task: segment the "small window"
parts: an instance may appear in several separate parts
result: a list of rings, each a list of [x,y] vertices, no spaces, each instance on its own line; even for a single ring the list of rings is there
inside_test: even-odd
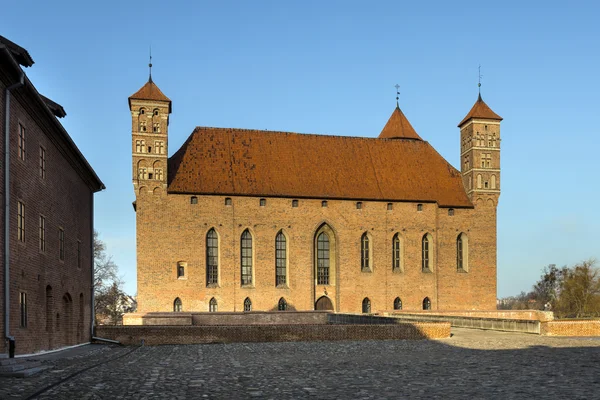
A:
[[[252,307],[252,303],[250,299],[248,298],[247,297],[244,301],[244,312],[248,312],[251,311]]]
[[[144,115],[145,114],[145,110],[143,109],[141,109],[140,112],[141,115]]]
[[[44,148],[40,146],[39,151],[39,172],[40,178],[45,179],[46,175],[46,152]]]
[[[159,111],[158,110],[154,110],[154,116],[158,116],[159,115]]]
[[[296,206],[297,208],[299,203],[298,200],[292,200],[292,207],[296,208]]]
[[[174,300],[173,311],[176,312],[182,312],[182,302],[179,297]]]
[[[149,173],[148,175],[148,179],[153,179],[153,173]]]
[[[45,231],[45,217],[40,215],[39,220],[39,250],[43,252],[45,252],[46,248]]]
[[[487,189],[489,185],[487,180],[486,182],[485,180],[484,184],[484,188]]]
[[[396,297],[393,304],[393,309],[396,310],[401,310],[402,308],[402,302],[400,298],[398,297]]]
[[[225,205],[227,206],[231,206],[232,204],[232,199],[228,197],[229,198],[225,198]]]
[[[368,314],[371,313],[371,302],[369,298],[364,298],[362,302],[362,313]]]
[[[26,328],[28,324],[27,305],[27,294],[23,292],[20,292],[20,325],[21,327]]]
[[[391,203],[387,203],[387,210],[389,211],[393,210],[393,204]]]
[[[429,298],[427,297],[425,297],[423,301],[423,310],[431,310],[431,302]]]
[[[18,129],[18,157],[23,161],[25,161],[26,153],[26,146],[25,127],[21,124],[19,122]]]
[[[266,205],[266,199],[262,198],[263,199],[260,199],[259,203],[261,207],[265,207]]]
[[[198,204],[198,198],[196,196],[192,196],[190,199],[190,204]]]
[[[61,228],[59,228],[59,258],[60,260],[64,260],[65,258],[65,245],[64,230]]]
[[[17,201],[17,237],[18,241],[23,242],[25,242],[25,211],[24,203],[20,201]]]
[[[322,207],[327,207],[328,206],[328,202],[326,201],[322,201]]]
[[[152,151],[152,146],[148,146],[147,149],[148,149],[148,153],[151,153]]]
[[[214,297],[210,299],[209,306],[209,312],[217,312],[218,310],[218,306],[217,301]]]
[[[362,209],[363,204],[361,203],[363,202],[357,202],[356,204],[356,208],[358,209]]]
[[[77,242],[77,267],[80,269],[82,267],[81,256],[81,242],[79,239]]]
[[[450,208],[448,211],[448,215],[450,216],[454,216],[454,209]]]
[[[279,299],[278,306],[278,311],[285,311],[289,308],[288,307],[286,300],[283,297]]]
[[[185,277],[185,265],[182,263],[178,263],[177,268],[177,278],[180,279]]]
[[[421,212],[423,209],[423,204],[417,204],[417,211]]]
[[[361,237],[361,271],[366,272],[371,272],[371,265],[370,244],[369,235],[365,232]]]

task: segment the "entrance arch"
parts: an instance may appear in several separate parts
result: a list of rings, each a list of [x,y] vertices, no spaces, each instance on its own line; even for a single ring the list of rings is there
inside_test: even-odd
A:
[[[333,311],[334,309],[331,300],[326,296],[322,296],[316,301],[315,306],[315,310],[322,310]]]

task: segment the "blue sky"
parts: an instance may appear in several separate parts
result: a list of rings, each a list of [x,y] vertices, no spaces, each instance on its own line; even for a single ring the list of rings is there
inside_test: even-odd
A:
[[[498,211],[498,295],[502,297],[529,290],[547,264],[569,265],[591,257],[600,258],[599,159],[600,65],[600,6],[597,2],[513,1],[404,2],[400,1],[193,1],[96,2],[70,1],[42,2],[25,0],[3,3],[0,34],[27,48],[37,64],[25,71],[41,93],[64,105],[68,115],[62,122],[108,189],[96,195],[96,227],[124,277],[126,292],[136,292],[134,195],[131,182],[131,124],[127,98],[148,80],[148,50],[152,45],[154,81],[173,102],[169,133],[169,154],[173,154],[196,126],[235,127],[373,137],[377,136],[395,107],[395,83],[401,84],[400,106],[420,136],[431,143],[452,165],[459,167],[459,132],[456,126],[477,99],[477,65],[482,66],[484,100],[502,117],[502,191]]]

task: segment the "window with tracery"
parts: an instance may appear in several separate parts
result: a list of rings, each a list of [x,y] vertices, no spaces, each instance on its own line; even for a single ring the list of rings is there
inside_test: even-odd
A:
[[[330,249],[330,245],[329,236],[325,232],[321,232],[317,238],[317,283],[321,285],[329,285]]]
[[[212,227],[208,232],[206,238],[206,281],[207,285],[214,285],[218,284],[218,237],[216,231]]]
[[[241,285],[249,285],[253,284],[252,279],[253,256],[252,251],[252,237],[251,233],[246,229],[241,236]]]

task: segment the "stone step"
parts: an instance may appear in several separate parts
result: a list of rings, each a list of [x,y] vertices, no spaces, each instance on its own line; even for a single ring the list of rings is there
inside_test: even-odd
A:
[[[33,368],[41,366],[41,362],[37,361],[20,361],[22,362],[15,363],[8,365],[0,366],[0,374],[16,372],[17,371],[21,371],[29,368]]]

